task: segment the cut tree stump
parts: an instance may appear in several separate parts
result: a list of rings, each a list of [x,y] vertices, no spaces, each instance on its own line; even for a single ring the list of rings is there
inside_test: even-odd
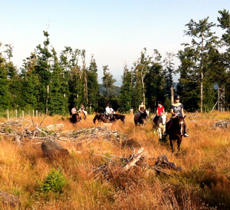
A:
[[[61,145],[57,143],[57,141],[49,139],[46,139],[43,143],[42,141],[41,149],[42,147],[42,151],[44,155],[50,158],[54,158],[59,156],[68,155],[69,155],[69,151],[61,146]]]

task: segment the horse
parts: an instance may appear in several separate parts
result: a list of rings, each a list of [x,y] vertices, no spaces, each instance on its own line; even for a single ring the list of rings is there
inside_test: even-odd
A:
[[[118,114],[114,114],[111,116],[110,117],[112,118],[109,118],[109,116],[105,114],[96,114],[93,120],[94,123],[94,125],[97,119],[99,123],[99,121],[101,121],[105,123],[113,122],[117,122],[115,121],[120,119],[124,124],[125,122],[125,115]]]
[[[143,113],[141,112],[136,113],[134,116],[134,122],[136,127],[139,123],[140,126],[140,124],[145,125],[145,121],[147,120],[148,116],[147,112],[146,111],[145,109]]]
[[[94,125],[97,119],[99,123],[101,120],[102,122],[107,123],[109,123],[110,122],[109,117],[109,116],[104,114],[98,113],[97,113],[94,118],[93,121]]]
[[[166,113],[162,113],[160,116],[156,116],[152,119],[153,125],[153,129],[156,129],[158,134],[159,138],[162,139],[162,133],[166,132],[165,131],[165,126],[167,114],[167,111]]]
[[[173,144],[173,140],[176,140],[177,142],[178,152],[180,152],[180,147],[185,130],[185,117],[181,117],[177,116],[173,118],[168,122],[166,124],[166,133],[169,134],[170,146],[171,146],[172,154],[174,151]]]
[[[85,111],[86,112],[79,110],[78,113],[81,118],[82,119],[86,120],[87,116],[87,112]]]
[[[113,116],[112,120],[114,117],[115,121],[120,119],[124,124],[125,122],[125,117],[127,116],[120,114],[113,114]]]
[[[74,124],[76,124],[76,123],[81,121],[81,118],[77,112],[76,114],[72,114],[70,117],[70,122]]]

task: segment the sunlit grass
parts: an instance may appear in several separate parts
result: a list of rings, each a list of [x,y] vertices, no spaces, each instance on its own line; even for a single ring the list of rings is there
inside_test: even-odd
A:
[[[115,123],[107,124],[101,123],[93,124],[93,115],[91,115],[84,121],[79,122],[76,126],[70,124],[68,117],[56,116],[46,117],[41,126],[42,127],[52,124],[58,124],[63,123],[65,132],[98,126],[105,126],[109,129],[115,130],[128,135],[128,138],[136,142],[143,148],[146,153],[146,158],[156,158],[161,154],[166,154],[170,162],[182,167],[182,172],[177,172],[172,170],[167,172],[174,175],[174,178],[158,175],[153,170],[132,170],[126,174],[121,175],[116,171],[114,171],[114,179],[110,181],[99,179],[95,180],[93,174],[94,167],[102,165],[108,161],[102,157],[93,155],[93,154],[121,156],[128,156],[133,153],[133,148],[129,146],[120,146],[111,141],[107,141],[101,136],[93,140],[89,143],[84,141],[80,146],[71,141],[58,141],[62,146],[69,150],[71,156],[65,159],[61,158],[53,161],[43,156],[41,149],[41,144],[25,138],[21,149],[14,142],[12,138],[2,136],[0,143],[0,180],[1,178],[0,190],[10,193],[20,198],[23,208],[40,209],[158,209],[195,209],[206,208],[205,203],[214,206],[224,209],[230,207],[230,165],[229,161],[230,155],[230,130],[218,129],[209,129],[214,126],[216,119],[223,120],[229,120],[229,113],[222,113],[215,112],[208,114],[201,114],[187,113],[187,119],[189,130],[189,137],[182,140],[181,149],[181,153],[172,155],[169,142],[161,142],[156,134],[152,129],[151,119],[144,127],[140,126],[134,127],[133,115],[127,115],[125,125],[120,120]],[[48,201],[39,195],[38,187],[40,181],[44,180],[48,173],[54,167],[61,167],[68,184],[63,190],[63,194],[60,195],[58,199],[51,194]],[[31,117],[26,116],[22,127],[17,129],[22,130],[32,124]],[[45,116],[33,117],[34,125],[39,126]],[[34,129],[32,125],[29,129]]]

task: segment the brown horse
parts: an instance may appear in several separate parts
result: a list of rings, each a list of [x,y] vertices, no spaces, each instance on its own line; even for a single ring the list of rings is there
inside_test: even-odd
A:
[[[173,145],[173,140],[176,140],[178,149],[178,153],[180,151],[180,147],[185,130],[185,122],[184,118],[186,117],[182,117],[176,116],[178,117],[173,118],[168,122],[166,124],[166,133],[169,134],[170,144],[172,152],[173,154],[174,150]]]
[[[97,114],[96,114],[93,120],[94,124],[95,123],[97,119],[99,123],[101,121],[105,123],[115,122],[120,119],[124,124],[125,122],[125,115],[119,114],[113,114],[110,116],[103,114],[99,114],[101,113]]]
[[[120,119],[124,124],[125,122],[125,117],[127,116],[120,114],[113,114],[113,118],[116,119],[113,121],[119,120]]]
[[[97,119],[99,123],[101,120],[102,122],[107,123],[109,123],[110,122],[109,117],[108,115],[97,113],[94,118],[93,121],[94,125]]]
[[[143,113],[141,112],[136,113],[134,116],[134,120],[135,126],[142,124],[144,126],[146,121],[147,121],[149,115],[148,114],[147,110],[146,109]]]
[[[70,122],[74,124],[76,124],[76,123],[81,121],[81,118],[77,112],[76,114],[72,114],[70,117]]]
[[[86,120],[87,116],[83,111],[78,111],[78,113],[81,118],[82,119]]]

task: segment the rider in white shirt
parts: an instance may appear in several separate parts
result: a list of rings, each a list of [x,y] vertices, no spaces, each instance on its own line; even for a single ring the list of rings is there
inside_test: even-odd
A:
[[[106,115],[110,115],[111,114],[111,110],[109,106],[109,104],[107,104],[107,106],[105,110],[106,111]]]

